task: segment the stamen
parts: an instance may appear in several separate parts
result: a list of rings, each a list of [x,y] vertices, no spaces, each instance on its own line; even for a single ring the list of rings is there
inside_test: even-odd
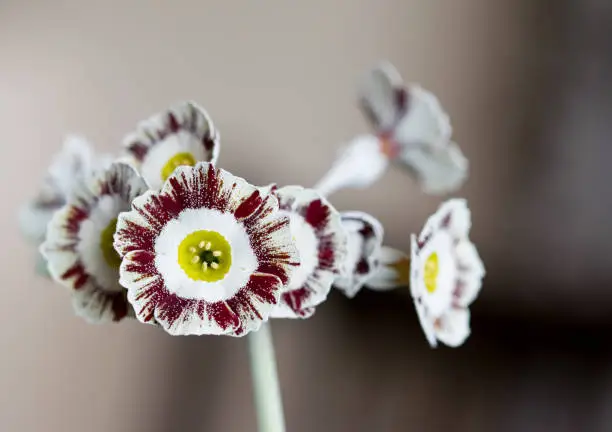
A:
[[[202,249],[205,247],[206,243],[205,241],[201,241],[198,245],[199,248]]]
[[[189,247],[188,251],[193,254],[194,253],[196,253],[197,249],[195,247],[191,246],[192,247]]]
[[[192,263],[194,264],[199,262],[200,258],[198,255],[196,255],[192,257],[191,262]]]
[[[212,254],[214,257],[220,257],[222,254],[222,252],[220,251],[213,251]]]
[[[207,242],[205,248],[206,250],[210,250],[211,248],[211,242]]]
[[[202,264],[202,269],[203,271],[207,271],[208,269],[208,264],[205,260]]]
[[[213,262],[209,265],[214,269],[215,269],[215,270],[219,268],[219,264],[215,262]]]

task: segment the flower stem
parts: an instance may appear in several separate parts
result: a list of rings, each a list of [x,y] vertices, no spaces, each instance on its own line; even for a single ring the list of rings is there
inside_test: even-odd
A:
[[[248,337],[254,393],[254,398],[258,424],[258,430],[261,432],[285,432],[285,425],[282,401],[272,337],[269,323],[264,323],[258,331],[251,332]]]

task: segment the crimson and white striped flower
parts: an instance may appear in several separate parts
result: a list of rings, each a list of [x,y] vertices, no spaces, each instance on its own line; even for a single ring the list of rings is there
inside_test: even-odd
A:
[[[412,236],[411,271],[411,291],[422,328],[431,346],[435,347],[438,341],[453,347],[461,345],[471,333],[469,323],[470,317],[468,307],[478,295],[485,272],[483,264],[474,245],[468,238],[471,225],[471,216],[465,199],[453,199],[446,202],[428,220],[419,236]]]
[[[349,298],[354,297],[359,291],[373,276],[379,272],[380,262],[380,256],[384,232],[382,224],[372,216],[366,213],[355,211],[341,213],[342,224],[347,234],[347,253],[343,275],[334,281],[334,286],[339,289]]]
[[[326,300],[333,282],[342,273],[346,252],[346,234],[342,225],[340,215],[330,203],[315,191],[298,186],[287,186],[279,189],[272,187],[272,192],[278,197],[281,211],[290,218],[291,233],[299,252],[301,263],[289,280],[279,304],[272,312],[274,318],[308,318],[314,313],[315,307]]]
[[[283,285],[288,282],[295,267],[299,266],[299,258],[291,237],[288,217],[280,212],[277,198],[272,194],[266,193],[226,171],[215,168],[211,163],[198,163],[194,167],[180,166],[170,176],[160,191],[152,190],[134,200],[132,210],[120,215],[115,236],[115,248],[123,258],[120,273],[120,282],[128,291],[128,298],[141,322],[155,321],[172,335],[208,334],[240,336],[257,329],[267,320],[273,307],[278,303]]]
[[[65,205],[54,214],[48,228],[45,241],[41,246],[41,252],[47,261],[49,272],[54,279],[71,290],[74,309],[76,313],[91,322],[119,321],[131,313],[123,288],[119,283],[119,267],[121,259],[113,247],[113,237],[119,213],[130,209],[132,200],[147,190],[147,186],[140,176],[130,166],[114,162],[109,168],[82,181],[80,187],[75,189]]]
[[[159,189],[178,166],[192,166],[201,161],[216,163],[220,149],[220,136],[208,114],[205,110],[193,102],[183,102],[155,115],[140,123],[136,131],[124,138],[124,144],[135,165],[148,184],[153,189]]]
[[[458,146],[451,139],[452,130],[448,116],[434,95],[417,85],[406,85],[395,68],[390,63],[382,63],[368,72],[363,82],[360,92],[360,104],[374,131],[374,135],[360,136],[351,141],[338,158],[332,168],[315,187],[326,195],[343,188],[361,188],[369,186],[380,178],[385,172],[390,161],[396,162],[416,177],[424,191],[431,194],[443,194],[457,189],[467,177],[468,163]]]

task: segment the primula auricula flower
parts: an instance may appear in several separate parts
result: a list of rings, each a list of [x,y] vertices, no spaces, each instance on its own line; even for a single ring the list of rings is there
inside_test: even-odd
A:
[[[281,212],[289,217],[292,238],[296,245],[300,256],[300,264],[289,280],[278,304],[272,311],[272,318],[308,318],[314,313],[315,307],[326,300],[334,280],[341,272],[346,253],[346,234],[341,223],[340,214],[328,201],[312,189],[307,189],[300,186],[287,186],[279,189],[274,186],[267,188],[278,198]]]
[[[92,322],[102,322],[117,321],[132,314],[126,299],[125,291],[119,283],[119,268],[121,259],[113,247],[113,237],[119,213],[130,209],[132,200],[147,190],[145,182],[129,165],[114,162],[108,169],[82,180],[80,187],[74,190],[66,205],[54,214],[48,228],[45,242],[41,246],[41,252],[47,261],[49,272],[55,280],[71,289],[74,308],[77,314]]]
[[[44,240],[48,223],[56,211],[66,204],[67,200],[71,198],[75,189],[81,185],[94,171],[106,168],[111,162],[111,157],[104,155],[95,155],[89,143],[82,137],[72,134],[65,139],[62,150],[54,157],[42,184],[35,198],[26,203],[19,211],[19,220],[22,233],[27,239],[38,245]]]
[[[467,177],[468,163],[457,145],[451,141],[452,129],[447,115],[434,95],[420,87],[415,85],[406,86],[396,69],[390,63],[383,63],[368,72],[360,90],[360,103],[375,132],[375,136],[367,135],[358,137],[351,141],[341,154],[331,169],[318,184],[316,188],[326,195],[347,187],[360,188],[367,187],[379,179],[385,171],[390,160],[409,170],[417,179],[426,193],[441,194],[457,189]]]
[[[339,289],[349,298],[354,297],[358,292],[378,270],[380,259],[380,255],[384,233],[383,225],[376,219],[367,213],[355,211],[341,213],[342,224],[347,233],[347,253],[344,265],[344,274],[334,281],[334,286]]]
[[[134,164],[152,189],[159,189],[178,166],[192,166],[201,161],[216,163],[220,149],[220,136],[208,114],[205,110],[193,102],[184,102],[174,106],[143,121],[138,126],[137,131],[127,136],[124,140],[124,145],[132,158]]]
[[[411,268],[411,291],[422,328],[431,346],[435,347],[438,341],[453,347],[461,345],[470,334],[469,320],[470,316],[468,307],[478,295],[485,272],[483,264],[474,245],[468,238],[471,222],[471,216],[465,199],[452,199],[443,204],[434,215],[429,218],[418,238],[412,235]]]
[[[282,288],[289,280],[292,272],[299,264],[298,254],[291,237],[288,217],[279,212],[278,198],[251,185],[244,180],[208,163],[198,163],[193,167],[179,166],[159,191],[151,190],[133,201],[132,211],[123,213],[119,217],[114,246],[123,258],[120,270],[120,282],[128,291],[127,296],[139,320],[146,323],[155,321],[172,335],[208,334],[240,336],[257,329],[267,320],[274,305],[278,303]]]

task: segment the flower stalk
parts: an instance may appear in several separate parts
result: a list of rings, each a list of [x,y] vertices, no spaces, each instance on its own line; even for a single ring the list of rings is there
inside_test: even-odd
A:
[[[253,384],[255,406],[259,432],[285,432],[285,426],[284,414],[273,341],[269,323],[264,323],[258,331],[251,332],[248,336],[251,369]]]

